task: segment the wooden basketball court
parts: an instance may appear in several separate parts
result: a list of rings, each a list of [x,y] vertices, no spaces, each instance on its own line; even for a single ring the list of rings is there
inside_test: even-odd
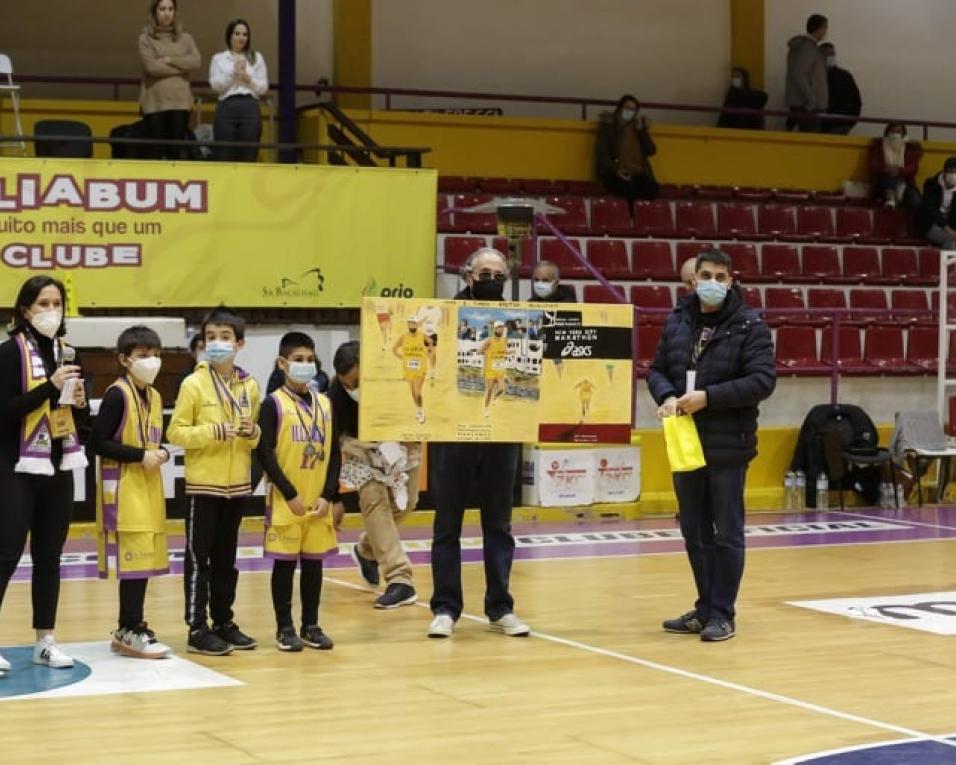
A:
[[[659,623],[693,604],[691,576],[673,520],[522,525],[512,582],[517,612],[536,630],[529,639],[491,634],[481,613],[483,582],[476,528],[465,531],[466,613],[450,641],[425,638],[430,613],[422,604],[387,612],[372,610],[372,597],[345,554],[328,564],[320,622],[337,644],[332,652],[280,653],[276,648],[267,572],[242,572],[236,620],[260,641],[259,650],[214,659],[186,654],[180,575],[153,581],[147,606],[149,623],[189,666],[206,667],[228,684],[192,689],[130,692],[123,677],[133,670],[158,677],[174,663],[123,659],[119,679],[84,696],[100,670],[93,659],[89,678],[45,692],[49,670],[18,665],[0,683],[2,763],[304,763],[589,763],[956,762],[956,715],[954,635],[956,631],[956,509],[750,516],[747,569],[739,604],[738,637],[719,645],[661,632]],[[61,643],[98,642],[101,656],[116,616],[115,582],[90,580],[82,543],[71,543],[73,563],[65,565],[58,633]],[[3,653],[29,642],[29,585],[13,583],[0,619]],[[407,530],[422,602],[431,594],[425,527]],[[793,602],[836,600],[833,614]],[[241,568],[265,568],[252,551],[243,558]],[[818,760],[813,753],[850,749]]]

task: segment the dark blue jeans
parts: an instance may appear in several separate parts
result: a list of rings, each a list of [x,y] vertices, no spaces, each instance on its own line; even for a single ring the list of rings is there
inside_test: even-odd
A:
[[[698,616],[703,622],[712,617],[721,617],[732,620],[735,616],[735,603],[744,569],[745,551],[744,526],[744,489],[747,466],[709,467],[687,473],[675,473],[673,479],[679,505],[681,531],[697,588],[698,598],[695,607]]]
[[[436,506],[434,521],[431,560],[434,590],[430,605],[434,614],[445,613],[457,620],[463,609],[463,597],[461,580],[461,535],[464,511],[474,480],[481,519],[486,590],[484,610],[489,619],[494,620],[513,611],[513,599],[508,590],[515,545],[511,530],[513,488],[519,461],[519,444],[435,444],[429,452],[430,480]]]

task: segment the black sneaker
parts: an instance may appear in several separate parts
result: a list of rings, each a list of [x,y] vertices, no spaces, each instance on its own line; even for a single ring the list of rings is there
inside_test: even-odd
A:
[[[276,644],[280,651],[293,652],[302,652],[304,644],[296,634],[294,627],[288,626],[279,629],[276,636]]]
[[[318,625],[313,625],[309,626],[303,626],[300,632],[300,636],[304,644],[312,648],[323,650],[331,650],[334,645],[333,641],[326,635]]]
[[[213,656],[229,655],[234,649],[232,645],[225,641],[206,626],[189,631],[187,643],[187,652]]]
[[[705,627],[698,617],[695,611],[690,611],[676,618],[666,620],[662,623],[662,627],[666,632],[680,634],[700,634]]]
[[[213,630],[218,637],[227,643],[233,648],[239,650],[251,650],[257,647],[257,641],[253,638],[244,634],[233,621],[224,625],[214,626]]]
[[[723,641],[734,637],[735,633],[735,626],[733,621],[718,617],[715,617],[708,620],[707,624],[700,633],[700,640],[707,642],[714,642]]]
[[[353,545],[351,552],[352,557],[359,569],[361,577],[365,581],[372,587],[378,587],[380,580],[379,567],[377,561],[363,557],[358,550],[358,545]]]
[[[374,607],[377,609],[394,609],[406,605],[414,604],[417,600],[417,595],[415,589],[409,585],[401,583],[394,583],[389,585],[384,593],[375,600]]]

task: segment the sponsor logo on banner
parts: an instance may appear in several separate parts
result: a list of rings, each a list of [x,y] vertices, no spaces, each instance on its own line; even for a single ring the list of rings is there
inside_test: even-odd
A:
[[[324,291],[325,285],[325,279],[320,268],[316,267],[309,270],[294,279],[287,276],[281,278],[277,284],[271,287],[265,286],[262,291],[264,298],[299,298],[308,297],[319,298]]]
[[[902,595],[894,595],[828,599],[824,600],[792,601],[787,604],[808,609],[881,624],[918,630],[940,635],[956,635],[956,590]]]

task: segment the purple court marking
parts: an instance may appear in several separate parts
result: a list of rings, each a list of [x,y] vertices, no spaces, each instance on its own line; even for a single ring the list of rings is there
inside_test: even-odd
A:
[[[748,545],[749,549],[802,547],[924,541],[956,538],[956,507],[934,507],[894,510],[859,508],[843,512],[761,513],[748,516]],[[684,548],[675,520],[667,517],[631,521],[586,519],[564,523],[524,523],[515,525],[514,534],[517,540],[516,560],[552,560],[578,558],[600,558],[681,553]],[[68,542],[62,561],[63,579],[88,579],[97,577],[94,540],[86,539]],[[271,570],[271,561],[261,556],[261,532],[241,535],[238,569],[248,572]],[[427,565],[431,559],[427,543],[432,535],[430,527],[410,527],[403,531],[412,564]],[[357,531],[348,531],[340,536],[340,553],[326,559],[326,566],[333,569],[351,568],[354,564],[349,554],[350,546],[357,540]],[[462,561],[466,563],[481,562],[480,528],[467,526],[463,533]],[[182,537],[174,536],[170,540],[172,574],[182,574]],[[29,580],[31,572],[29,560],[24,558],[14,575],[13,581]]]

